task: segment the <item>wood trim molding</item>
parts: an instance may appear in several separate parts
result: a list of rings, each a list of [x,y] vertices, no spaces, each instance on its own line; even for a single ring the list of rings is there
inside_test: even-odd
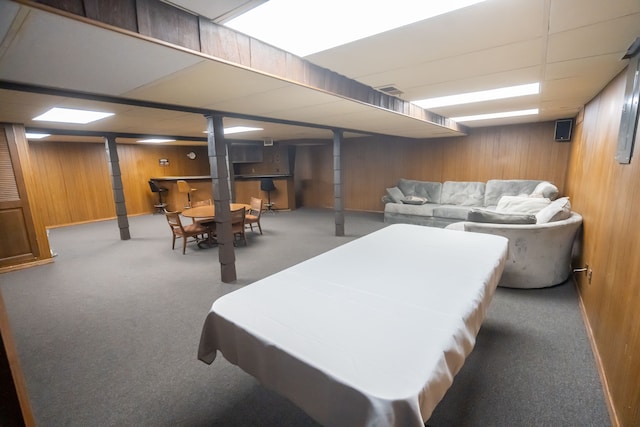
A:
[[[600,355],[588,317],[581,292],[575,279],[572,274],[571,279],[578,295],[579,301],[579,305],[581,314],[596,363],[596,367],[600,378],[605,400],[609,414],[612,427],[621,427],[620,420],[614,405],[610,388]]]

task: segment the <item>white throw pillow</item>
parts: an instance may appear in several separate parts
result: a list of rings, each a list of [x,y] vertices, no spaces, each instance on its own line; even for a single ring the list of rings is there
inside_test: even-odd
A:
[[[547,206],[552,202],[547,198],[537,198],[514,196],[504,196],[499,199],[496,209],[496,212],[507,213],[535,214]]]
[[[566,219],[571,216],[571,205],[568,197],[562,197],[552,202],[548,206],[536,213],[536,223],[540,224],[558,221]]]
[[[429,200],[425,197],[415,196],[407,196],[402,199],[402,203],[409,204],[417,205],[421,205],[427,203],[428,201]]]
[[[555,200],[560,192],[557,187],[549,182],[544,181],[539,183],[529,197],[543,198],[547,198],[551,200]]]

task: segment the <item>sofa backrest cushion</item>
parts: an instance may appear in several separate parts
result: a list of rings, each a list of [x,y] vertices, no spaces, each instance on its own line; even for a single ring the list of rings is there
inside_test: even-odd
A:
[[[441,199],[440,203],[444,204],[466,206],[484,206],[485,182],[480,182],[445,181],[442,187]]]
[[[484,206],[487,207],[497,206],[499,199],[503,196],[516,196],[524,194],[528,195],[532,193],[541,181],[539,180],[489,180],[486,184],[484,200]]]
[[[459,220],[463,221],[467,219],[469,211],[474,208],[456,205],[441,205],[434,208],[433,213],[433,217],[445,218],[451,220]]]
[[[536,216],[532,214],[502,213],[480,208],[473,208],[468,214],[467,221],[487,223],[506,224],[535,224],[537,220]]]
[[[397,187],[389,187],[391,188],[386,188],[386,194],[390,199],[391,202],[396,203],[400,203],[403,201],[402,200],[405,196],[401,190]]]
[[[440,203],[442,187],[442,183],[438,182],[418,181],[416,180],[400,179],[397,186],[398,186],[405,196],[415,196],[426,197],[429,203]]]

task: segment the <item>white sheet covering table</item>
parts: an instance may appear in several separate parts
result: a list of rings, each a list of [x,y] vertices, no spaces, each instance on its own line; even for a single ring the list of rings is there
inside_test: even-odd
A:
[[[507,255],[507,241],[505,237],[402,224],[395,224],[360,238],[226,295],[215,301],[204,323],[198,354],[200,360],[212,364],[218,350],[231,362],[258,379],[261,383],[288,398],[321,424],[328,426],[422,426],[442,398],[474,346],[476,337],[501,275]]]

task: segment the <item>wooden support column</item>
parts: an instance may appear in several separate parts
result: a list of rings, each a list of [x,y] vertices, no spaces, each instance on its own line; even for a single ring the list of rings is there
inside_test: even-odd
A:
[[[113,135],[107,135],[105,138],[105,145],[109,169],[112,183],[112,187],[116,211],[117,221],[120,233],[121,240],[130,240],[130,233],[122,182],[116,143],[115,136]]]
[[[234,237],[232,231],[230,206],[231,200],[228,161],[228,148],[224,138],[223,125],[223,119],[221,115],[205,115],[207,122],[207,130],[208,152],[212,182],[212,194],[214,202],[216,230],[218,245],[218,250],[222,282],[227,283],[234,282],[237,278],[235,263]]]
[[[343,137],[343,132],[340,130],[333,130],[333,150],[334,188],[334,201],[335,223],[335,236],[344,236],[345,231],[344,226],[344,213],[343,208],[342,185],[341,160],[341,145]]]

